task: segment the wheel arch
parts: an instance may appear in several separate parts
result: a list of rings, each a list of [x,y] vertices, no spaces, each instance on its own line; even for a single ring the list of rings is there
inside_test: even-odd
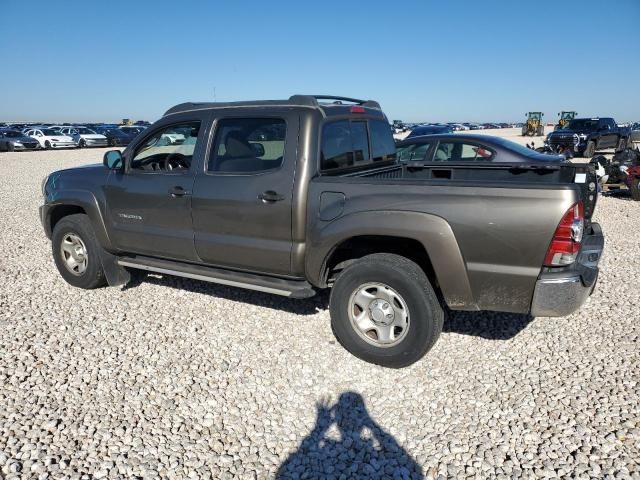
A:
[[[98,205],[98,201],[92,193],[84,190],[75,190],[73,191],[65,191],[63,196],[58,196],[53,203],[46,204],[43,208],[42,219],[46,234],[50,238],[56,224],[62,219],[67,216],[75,214],[85,214],[88,216],[95,233],[96,237],[103,248],[111,250],[111,242],[102,213]]]
[[[317,237],[311,243],[306,264],[307,278],[315,285],[323,289],[331,284],[331,274],[361,257],[373,253],[394,253],[414,261],[425,271],[434,288],[451,309],[477,310],[478,308],[473,296],[463,256],[451,227],[442,217],[418,212],[394,211],[372,211],[347,215],[328,224],[317,233]]]

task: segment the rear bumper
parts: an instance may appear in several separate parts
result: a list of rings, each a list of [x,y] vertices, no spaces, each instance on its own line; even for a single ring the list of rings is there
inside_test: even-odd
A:
[[[575,264],[569,270],[556,272],[550,271],[542,273],[537,280],[531,307],[531,316],[559,317],[568,315],[579,309],[593,291],[596,285],[599,271],[598,265],[604,246],[604,237],[599,224],[593,222],[591,234],[585,236],[580,254]]]

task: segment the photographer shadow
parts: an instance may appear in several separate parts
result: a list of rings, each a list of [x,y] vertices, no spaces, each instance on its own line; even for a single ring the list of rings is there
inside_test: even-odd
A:
[[[326,402],[320,402],[316,405],[317,411],[316,423],[313,430],[301,443],[298,449],[287,458],[280,467],[276,475],[276,479],[336,479],[340,478],[359,479],[380,479],[384,478],[415,479],[424,479],[422,469],[406,450],[401,447],[396,440],[373,420],[369,415],[361,395],[354,392],[344,392],[331,408]],[[329,430],[335,425],[333,433]]]

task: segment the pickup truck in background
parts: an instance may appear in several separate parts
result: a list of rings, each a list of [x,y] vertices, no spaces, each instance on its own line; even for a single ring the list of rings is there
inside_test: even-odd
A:
[[[562,148],[569,148],[578,155],[590,158],[599,150],[615,148],[616,152],[620,152],[626,149],[630,142],[631,129],[627,127],[619,127],[613,118],[601,117],[603,118],[576,118],[572,120],[563,128],[555,130],[547,136],[546,142],[552,151],[557,151]]]
[[[516,151],[509,143],[478,145],[471,139],[441,137],[424,146],[418,137],[402,151],[406,158],[417,159],[415,150],[424,150],[421,162],[399,162],[387,119],[377,102],[337,97],[295,95],[286,100],[224,103],[185,103],[169,109],[161,119],[138,136],[126,149],[106,152],[103,164],[54,172],[42,181],[44,201],[39,213],[59,272],[69,284],[86,289],[127,283],[130,268],[175,275],[296,298],[308,298],[321,289],[331,288],[329,304],[333,333],[345,348],[363,360],[389,367],[403,367],[417,361],[434,345],[442,329],[446,310],[493,310],[543,316],[565,316],[579,308],[595,287],[603,244],[601,228],[590,220],[597,197],[593,169],[520,148],[515,156],[502,150]]]

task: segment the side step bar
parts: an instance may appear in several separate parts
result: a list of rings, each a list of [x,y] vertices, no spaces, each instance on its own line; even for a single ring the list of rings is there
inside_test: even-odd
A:
[[[204,266],[175,261],[165,260],[141,256],[133,257],[120,257],[117,262],[120,266],[183,277],[242,288],[294,298],[310,298],[316,293],[311,284],[303,280],[289,280]]]

